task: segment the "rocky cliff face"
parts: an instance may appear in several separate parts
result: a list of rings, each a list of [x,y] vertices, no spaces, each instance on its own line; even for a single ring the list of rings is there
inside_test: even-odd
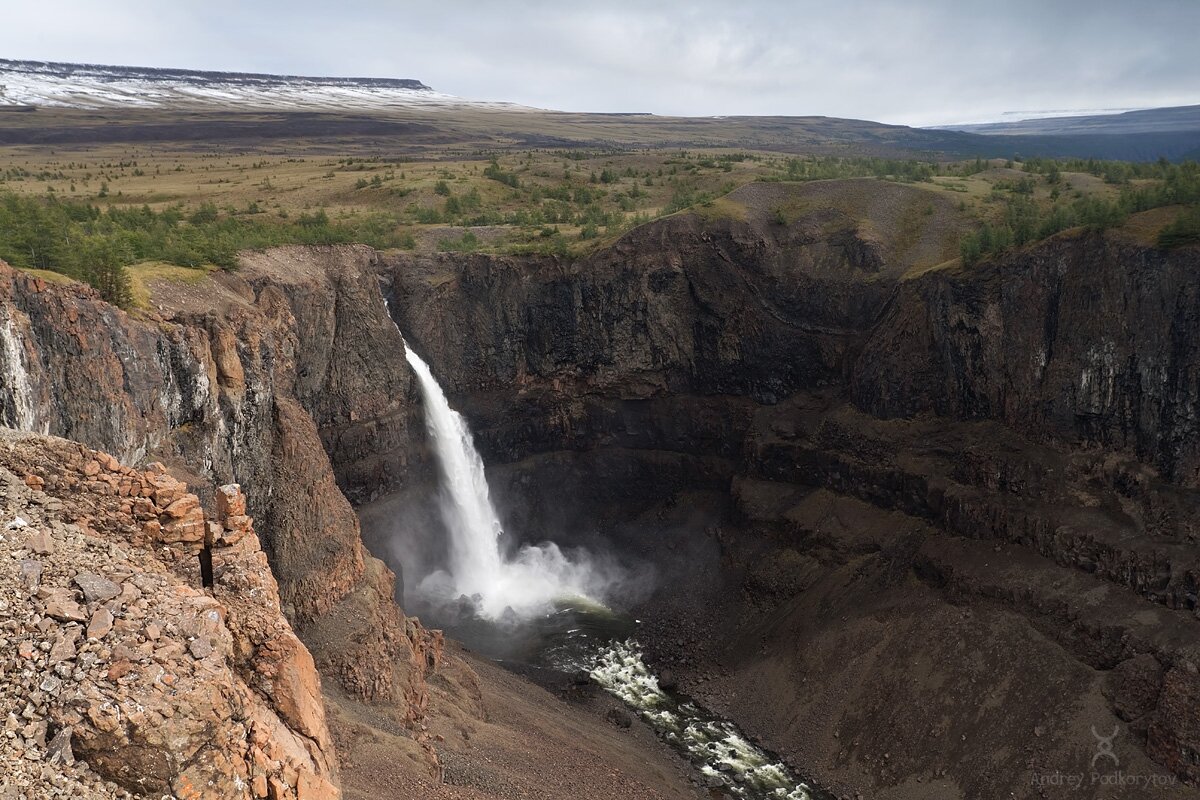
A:
[[[665,623],[660,659],[680,666],[689,687],[830,780],[905,797],[897,786],[920,780],[966,796],[1026,790],[1037,776],[1083,764],[1089,727],[1125,730],[1126,757],[1160,780],[1198,780],[1192,765],[1200,743],[1181,711],[1197,690],[1196,425],[1197,254],[1155,251],[1117,234],[1069,234],[968,271],[936,263],[935,233],[955,226],[937,208],[914,233],[904,225],[905,189],[889,186],[878,201],[894,208],[881,232],[846,226],[838,215],[858,186],[748,199],[744,215],[674,217],[636,232],[610,249],[575,264],[478,257],[402,257],[388,263],[400,323],[472,421],[502,492],[514,497],[521,525],[570,537],[591,525],[670,570],[689,560],[689,581],[725,576],[706,600],[722,610],[723,624],[705,608],[689,636],[685,612]],[[919,743],[945,735],[943,717],[996,733],[965,740],[952,759]],[[666,535],[691,509],[708,514],[687,536],[707,538],[713,551]],[[955,664],[934,681],[915,680],[911,659]],[[876,738],[882,714],[915,745],[901,756],[896,741]],[[981,701],[1005,709],[1005,719],[974,719]],[[832,678],[853,661],[872,665],[856,677]],[[765,687],[761,707],[745,698],[747,684]],[[1004,693],[1031,681],[1054,690]],[[978,668],[959,661],[964,645]],[[947,692],[947,680],[975,690]]]
[[[1200,375],[1200,346],[1194,333],[1200,325],[1200,260],[1194,250],[1164,253],[1110,235],[1064,234],[1021,256],[983,264],[967,273],[935,270],[903,286],[855,367],[852,387],[856,404],[880,416],[907,416],[925,411],[953,417],[996,419],[1021,430],[1135,453],[1170,479],[1194,487],[1200,479],[1200,438],[1197,434]]]
[[[950,257],[961,224],[949,201],[929,193],[876,181],[842,181],[807,185],[755,184],[739,189],[702,214],[676,215],[638,229],[610,247],[578,262],[502,258],[401,255],[387,260],[401,327],[414,344],[435,359],[447,389],[459,397],[498,388],[597,394],[605,391],[631,398],[684,393],[748,395],[767,402],[803,387],[842,383],[847,355],[869,329],[899,276],[915,265],[932,265]]]
[[[727,558],[741,570],[745,604],[724,600],[737,632],[709,653],[724,673],[694,676],[690,689],[744,719],[751,729],[856,786],[870,786],[881,796],[906,796],[895,787],[918,781],[961,797],[1022,792],[1053,771],[1088,771],[1090,730],[1121,730],[1121,768],[1163,781],[1196,780],[1190,764],[1198,743],[1180,710],[1196,690],[1197,631],[1195,594],[1194,491],[1164,482],[1130,455],[1040,442],[991,421],[964,422],[940,417],[882,421],[836,398],[796,396],[772,411],[751,435],[752,449],[733,486],[737,511],[724,530]],[[1176,786],[1145,789],[1144,796],[1193,796]],[[766,700],[748,699],[737,689],[749,683],[765,687]],[[838,676],[795,683],[780,675]],[[668,645],[660,658],[682,656]],[[691,649],[695,633],[680,639]]]
[[[9,789],[43,797],[53,783],[32,766],[41,760],[67,770],[66,779],[78,784],[75,796],[114,796],[119,787],[139,795],[164,794],[197,800],[232,796],[336,799],[336,758],[324,717],[320,679],[311,657],[282,615],[277,589],[237,485],[221,487],[216,517],[209,519],[198,498],[156,464],[146,473],[122,465],[113,457],[61,439],[5,432],[0,443],[0,464],[6,532],[0,544],[7,561],[19,563],[0,583],[7,618],[3,697],[6,710],[5,781]],[[212,574],[202,578],[199,555],[204,549]],[[87,763],[71,771],[77,757]]]
[[[805,388],[841,385],[857,352],[901,275],[910,268],[949,259],[962,223],[949,200],[910,188],[872,181],[843,181],[808,185],[760,184],[743,187],[699,214],[676,215],[632,232],[608,249],[577,262],[478,256],[392,256],[383,260],[397,322],[470,422],[488,463],[521,463],[571,485],[575,513],[562,514],[562,504],[541,492],[552,484],[519,474],[497,474],[501,493],[520,516],[518,529],[584,532],[612,513],[617,496],[627,517],[688,485],[725,492],[755,410]]]
[[[259,519],[263,545],[278,578],[282,607],[313,650],[318,667],[357,697],[391,703],[419,738],[425,696],[424,679],[440,658],[440,640],[403,615],[393,601],[394,581],[390,571],[364,551],[355,512],[337,482],[339,471],[348,489],[385,487],[406,469],[409,378],[398,335],[382,304],[367,249],[347,248],[339,251],[267,254],[235,275],[218,276],[191,292],[165,286],[154,312],[137,320],[102,302],[85,287],[51,284],[0,265],[6,385],[0,412],[9,426],[59,435],[113,452],[121,463],[135,464],[158,458],[195,485],[203,501],[213,508],[215,485],[231,481],[246,485],[250,512]]]

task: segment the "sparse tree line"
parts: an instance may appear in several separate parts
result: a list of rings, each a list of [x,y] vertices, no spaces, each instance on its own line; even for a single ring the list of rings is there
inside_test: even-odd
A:
[[[907,182],[925,182],[939,176],[966,177],[983,171],[990,166],[980,158],[974,161],[947,163],[932,162],[910,159],[892,159],[877,157],[806,157],[786,159],[783,170],[773,180],[790,181],[809,181],[845,178],[872,177]]]
[[[35,197],[0,190],[0,257],[18,266],[53,270],[90,283],[114,303],[130,303],[129,281],[124,266],[144,261],[161,261],[187,267],[235,265],[237,251],[293,243],[325,244],[360,242],[381,248],[416,246],[405,224],[449,224],[462,227],[510,226],[510,234],[487,244],[509,251],[569,255],[575,245],[618,233],[651,219],[695,206],[706,206],[738,184],[732,179],[718,185],[699,170],[729,171],[743,161],[759,162],[756,179],[805,181],[868,176],[902,182],[931,181],[937,177],[968,177],[994,166],[983,159],[952,163],[864,157],[766,157],[744,153],[696,154],[681,151],[647,169],[609,164],[587,172],[578,153],[563,154],[562,173],[532,169],[532,160],[505,167],[496,157],[471,170],[487,180],[455,190],[454,183],[470,180],[441,169],[424,203],[410,203],[407,208],[344,214],[333,220],[323,209],[265,214],[257,201],[239,209],[206,203],[188,210],[181,204],[158,210],[145,206],[103,206],[67,200],[62,192]],[[1193,162],[1136,164],[1109,161],[1032,159],[1006,164],[1025,171],[995,182],[989,200],[1003,204],[998,215],[962,241],[962,258],[967,264],[1075,226],[1106,227],[1121,223],[1130,214],[1159,206],[1180,204],[1191,207],[1161,233],[1159,246],[1170,247],[1200,239],[1200,168]],[[1063,175],[1080,172],[1094,175],[1121,189],[1114,200],[1082,196]],[[353,191],[382,192],[403,197],[419,187],[388,188],[387,183],[407,176],[391,169],[383,174],[357,180]],[[465,251],[484,246],[476,234],[440,240],[439,249]],[[1038,189],[1042,181],[1051,188],[1049,203]],[[558,226],[574,226],[570,239]]]
[[[506,212],[500,209],[501,203],[488,204],[476,185],[458,195],[444,178],[436,182],[433,193],[445,199],[438,205],[413,205],[408,209],[416,224],[448,224],[462,227],[505,226],[538,230],[537,239],[511,249],[515,252],[566,253],[565,240],[557,226],[562,225],[579,227],[578,239],[586,241],[624,230],[650,220],[650,212],[640,210],[650,195],[645,188],[654,185],[655,175],[649,170],[639,172],[627,167],[623,172],[608,167],[582,175],[564,171],[561,183],[546,185],[520,179],[516,172],[505,169],[494,157],[483,170],[484,177],[502,184],[511,190],[509,200],[518,200],[520,207]],[[711,199],[711,194],[694,191],[686,177],[675,178],[679,168],[672,166],[669,171],[657,170],[660,180],[678,184],[670,201],[658,213],[673,213],[698,201]],[[464,250],[460,240],[443,240],[443,249]],[[731,155],[724,163],[732,163],[740,157]]]
[[[1079,197],[1069,202],[1056,200],[1048,209],[1038,206],[1020,186],[1009,187],[1012,194],[1007,200],[1000,220],[982,225],[976,232],[964,236],[959,244],[963,263],[970,266],[982,258],[1050,236],[1067,229],[1081,226],[1094,229],[1102,229],[1119,225],[1132,214],[1158,207],[1177,205],[1188,206],[1175,221],[1161,232],[1157,241],[1160,247],[1168,248],[1200,240],[1200,164],[1193,162],[1173,164],[1163,161],[1147,165],[1127,164],[1128,171],[1114,166],[1124,162],[1054,162],[1040,161],[1027,164],[1028,171],[1045,175],[1052,184],[1059,183],[1061,171],[1077,171],[1080,166],[1097,175],[1119,175],[1124,184],[1116,199]],[[1142,179],[1145,183],[1135,184],[1132,179]]]
[[[91,284],[110,302],[127,306],[131,299],[126,265],[147,261],[161,261],[190,268],[211,264],[227,268],[235,267],[237,251],[291,243],[320,244],[363,242],[380,248],[413,246],[412,237],[397,232],[395,220],[385,215],[360,215],[344,221],[332,221],[324,211],[306,212],[284,221],[263,220],[251,214],[227,215],[208,203],[189,213],[177,205],[158,212],[147,206],[102,208],[90,204],[4,193],[0,195],[0,258],[16,266],[55,271]]]

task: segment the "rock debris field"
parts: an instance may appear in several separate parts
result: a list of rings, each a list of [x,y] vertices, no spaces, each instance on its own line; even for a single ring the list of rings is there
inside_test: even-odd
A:
[[[235,796],[327,800],[338,796],[331,782],[335,766],[320,700],[319,680],[308,654],[279,612],[278,595],[237,486],[218,489],[219,522],[207,521],[196,496],[157,465],[145,473],[120,466],[113,458],[61,440],[3,432],[0,436],[0,719],[0,799],[174,797],[184,800]],[[212,548],[216,586],[202,587],[198,554],[205,540]],[[239,603],[223,604],[223,590]]]

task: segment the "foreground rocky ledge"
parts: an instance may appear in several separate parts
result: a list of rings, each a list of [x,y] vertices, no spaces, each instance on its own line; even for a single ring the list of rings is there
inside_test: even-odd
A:
[[[245,796],[283,800],[334,800],[336,762],[325,720],[319,678],[312,659],[280,611],[278,591],[237,485],[220,488],[215,520],[203,513],[198,498],[156,464],[146,472],[124,467],[112,457],[64,440],[0,430],[0,518],[5,526],[0,547],[0,627],[4,643],[0,674],[4,735],[0,740],[1,786],[29,797],[109,797],[170,794],[183,800]],[[212,585],[204,588],[199,555],[203,548],[212,558]]]

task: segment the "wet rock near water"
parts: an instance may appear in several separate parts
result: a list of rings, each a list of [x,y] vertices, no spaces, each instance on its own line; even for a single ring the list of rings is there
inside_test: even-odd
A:
[[[619,709],[610,709],[605,716],[606,720],[615,726],[622,729],[627,729],[631,727],[633,723],[633,717],[626,711]]]

